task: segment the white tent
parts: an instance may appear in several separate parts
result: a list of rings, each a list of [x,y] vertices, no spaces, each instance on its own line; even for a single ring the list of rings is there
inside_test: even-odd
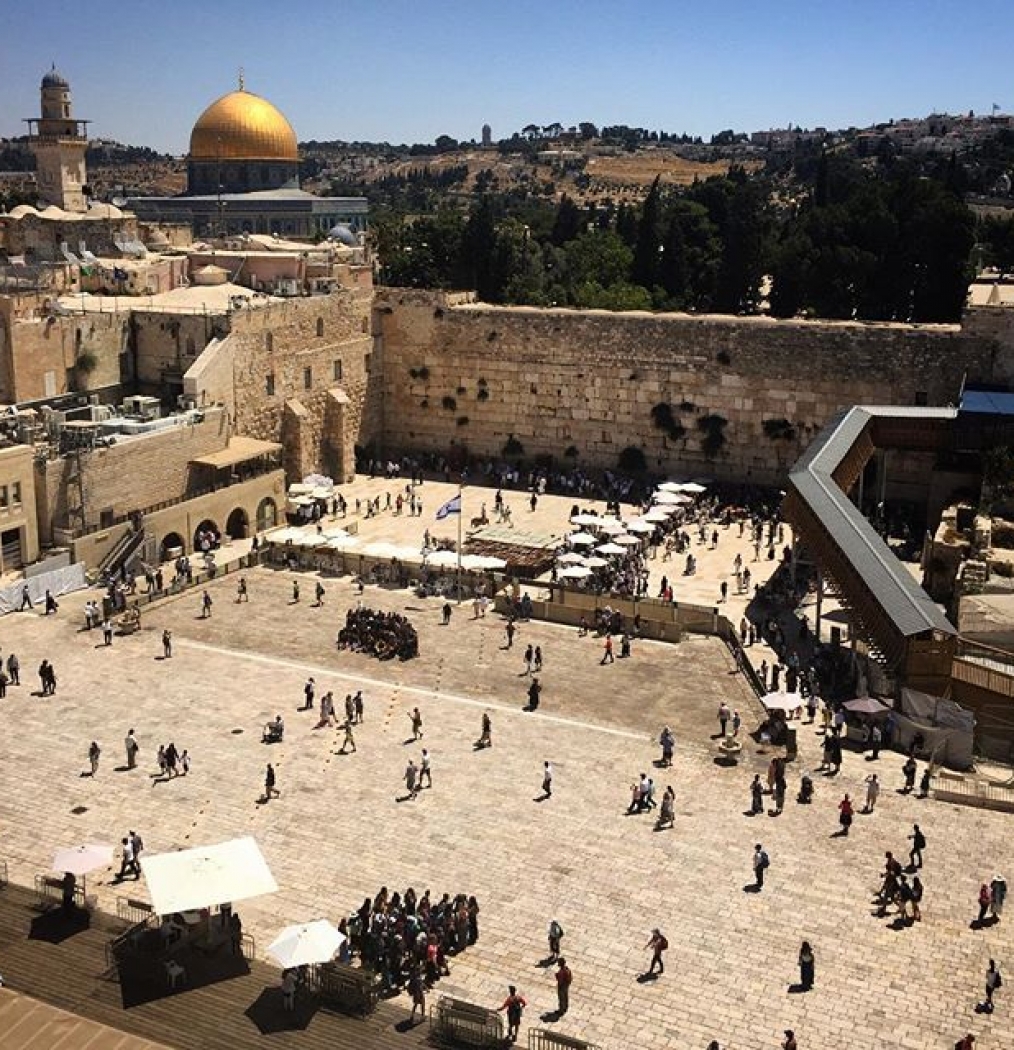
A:
[[[250,836],[213,845],[142,857],[141,866],[146,880],[154,911],[160,915],[203,909],[276,892],[278,887],[255,840]]]

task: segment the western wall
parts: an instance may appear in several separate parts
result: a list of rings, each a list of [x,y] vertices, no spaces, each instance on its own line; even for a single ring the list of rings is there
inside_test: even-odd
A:
[[[500,456],[512,436],[527,458],[551,454],[557,462],[615,468],[625,446],[640,446],[651,469],[766,483],[775,482],[837,410],[853,404],[956,405],[964,380],[1007,380],[1014,355],[1012,318],[966,316],[963,325],[917,325],[501,307],[473,303],[467,295],[380,288],[374,302],[375,326],[383,356],[383,431],[385,449],[445,452],[456,442],[475,454]]]

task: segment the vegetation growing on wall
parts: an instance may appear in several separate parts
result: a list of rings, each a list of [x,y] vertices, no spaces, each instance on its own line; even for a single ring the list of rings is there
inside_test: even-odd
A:
[[[651,409],[651,417],[654,426],[665,434],[670,440],[678,441],[686,435],[686,429],[674,413],[671,405],[661,401]]]
[[[710,459],[715,458],[726,444],[725,429],[728,423],[727,419],[717,414],[711,413],[697,418],[697,428],[702,433],[701,446],[702,452]]]

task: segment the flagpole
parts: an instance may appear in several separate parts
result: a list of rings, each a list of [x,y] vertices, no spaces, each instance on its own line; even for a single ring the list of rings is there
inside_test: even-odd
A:
[[[463,511],[462,502],[462,491],[463,487],[459,482],[459,491],[458,495],[459,503],[459,511],[457,517],[457,557],[456,580],[457,603],[461,605],[461,586],[460,582],[461,566],[462,524]]]

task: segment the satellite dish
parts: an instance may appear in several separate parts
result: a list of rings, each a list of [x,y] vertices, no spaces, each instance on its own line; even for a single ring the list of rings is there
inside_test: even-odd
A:
[[[116,196],[111,199],[111,203],[118,208],[123,208],[127,203],[127,198],[120,196]]]

